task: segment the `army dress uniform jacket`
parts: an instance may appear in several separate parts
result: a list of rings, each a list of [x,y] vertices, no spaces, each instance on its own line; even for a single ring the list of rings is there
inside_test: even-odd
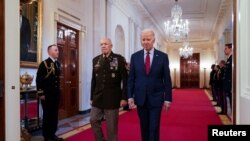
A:
[[[44,60],[39,66],[37,73],[36,82],[38,93],[39,96],[44,95],[45,95],[46,99],[48,99],[52,98],[52,99],[60,97],[59,96],[59,89],[60,83],[59,79],[60,73],[60,64],[58,61],[54,62],[53,62],[51,58],[47,58],[49,59]]]
[[[91,94],[92,106],[103,109],[115,109],[120,107],[120,102],[123,98],[123,100],[127,100],[127,78],[128,76],[126,68],[126,63],[125,59],[121,55],[111,52],[109,56],[107,57],[102,56],[104,55],[100,55],[94,58],[92,64],[93,62],[93,68],[91,84]]]

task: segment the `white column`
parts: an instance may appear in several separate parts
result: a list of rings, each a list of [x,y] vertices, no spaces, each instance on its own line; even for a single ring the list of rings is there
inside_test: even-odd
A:
[[[142,29],[141,28],[139,25],[136,25],[136,30],[135,28],[136,32],[135,38],[136,40],[135,41],[136,45],[134,49],[135,49],[135,51],[141,50],[142,48],[141,43],[141,39],[140,38],[142,37],[140,37]]]
[[[225,55],[224,51],[225,47],[225,40],[223,35],[222,37],[219,41],[218,52],[217,51],[218,55],[218,61],[217,64],[218,62],[219,64],[220,60],[225,60]]]
[[[112,8],[112,2],[111,4],[110,0],[108,0],[106,4],[107,5],[106,9],[107,13],[106,15],[107,21],[107,26],[106,24],[107,30],[106,28],[107,32],[107,36],[110,37],[111,37],[111,31],[112,33],[111,28],[111,22],[112,18],[111,14]]]
[[[214,48],[213,48],[215,52],[215,61],[218,62],[219,62],[219,42],[217,40],[215,44],[214,43]]]
[[[129,61],[130,61],[130,59],[131,55],[134,53],[134,49],[135,43],[134,45],[135,41],[135,24],[132,18],[129,18],[129,51],[127,57],[126,55],[126,60]]]
[[[106,1],[100,0],[95,0],[93,1],[94,7],[93,11],[94,21],[94,42],[93,40],[94,47],[98,47],[94,50],[95,55],[99,54],[100,52],[99,43],[101,38],[107,35],[106,30],[106,16],[107,18],[106,13],[107,15],[106,10]]]

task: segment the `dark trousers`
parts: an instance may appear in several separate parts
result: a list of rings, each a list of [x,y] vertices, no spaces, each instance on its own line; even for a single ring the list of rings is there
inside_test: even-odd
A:
[[[216,98],[217,106],[221,106],[221,103],[220,103],[222,96],[221,98],[220,89],[219,87],[215,87],[215,92]]]
[[[107,124],[107,141],[117,141],[118,139],[117,132],[118,134],[118,123],[119,113],[119,109],[101,109],[96,107],[92,107],[91,109],[90,116],[90,122],[94,132],[95,140],[96,141],[106,141],[106,140],[103,133],[101,125],[102,121],[105,115],[105,119]]]
[[[43,110],[43,122],[42,129],[44,138],[49,139],[47,138],[52,138],[54,137],[57,130],[58,122],[58,117],[59,99],[59,95],[58,97],[48,98],[50,97],[45,97],[45,100],[41,100],[41,102]]]
[[[160,120],[162,107],[153,107],[146,103],[142,106],[137,106],[139,118],[140,119],[140,123],[141,133],[142,141],[159,141],[160,127]]]
[[[232,109],[232,94],[230,90],[230,92],[226,91],[226,93],[225,91],[226,95],[229,99],[230,108]]]
[[[225,82],[224,87],[225,85],[224,89],[225,88],[224,90],[226,97],[230,98],[229,99],[230,108],[232,109],[232,84],[230,80],[225,80]]]
[[[223,89],[219,89],[219,93],[220,97],[219,101],[221,109],[221,113],[224,114],[228,113],[227,112],[227,102],[225,93]]]
[[[213,83],[211,86],[212,95],[213,101],[217,101],[216,87],[215,83],[214,85]]]

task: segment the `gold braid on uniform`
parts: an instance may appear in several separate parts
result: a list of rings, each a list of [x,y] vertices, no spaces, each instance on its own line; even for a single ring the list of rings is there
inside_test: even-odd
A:
[[[54,63],[51,63],[50,67],[49,68],[46,61],[43,61],[47,70],[47,76],[46,74],[45,79],[48,78],[51,73],[53,73],[55,76],[55,70]]]

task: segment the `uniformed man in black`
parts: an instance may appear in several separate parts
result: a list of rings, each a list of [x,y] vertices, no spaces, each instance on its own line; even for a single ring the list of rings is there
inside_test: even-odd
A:
[[[224,84],[224,90],[226,95],[229,99],[230,106],[232,109],[232,45],[231,43],[229,44],[225,44],[225,51],[224,49],[225,54],[227,57],[226,63],[225,65],[225,69]]]
[[[224,84],[225,68],[225,64],[226,64],[225,60],[221,60],[219,64],[220,68],[217,74],[218,80],[218,93],[219,99],[218,101],[221,108],[221,112],[218,114],[227,114],[227,103],[226,96],[224,90]]]
[[[41,102],[43,110],[43,121],[42,128],[44,139],[46,141],[60,141],[64,140],[62,138],[58,138],[55,134],[57,130],[58,120],[58,114],[59,102],[60,92],[59,88],[60,84],[59,80],[60,72],[60,64],[57,60],[59,53],[58,47],[55,45],[49,45],[48,50],[49,58],[40,63],[37,73],[36,82],[37,89],[38,91],[38,95],[41,100]]]
[[[91,100],[92,106],[90,116],[90,122],[94,132],[95,141],[106,141],[103,134],[101,127],[101,123],[104,116],[107,123],[107,141],[117,141],[118,121],[119,112],[119,108],[127,105],[127,78],[128,76],[126,68],[126,62],[124,58],[120,55],[116,54],[112,52],[112,41],[108,38],[104,38],[100,40],[100,45],[102,53],[93,59],[93,69],[91,85]]]
[[[216,65],[214,64],[212,64],[211,67],[210,77],[209,84],[211,86],[212,98],[213,98],[212,101],[216,101],[217,99],[216,98],[215,85],[214,81],[215,83],[214,78],[214,74],[216,73],[215,68]]]

